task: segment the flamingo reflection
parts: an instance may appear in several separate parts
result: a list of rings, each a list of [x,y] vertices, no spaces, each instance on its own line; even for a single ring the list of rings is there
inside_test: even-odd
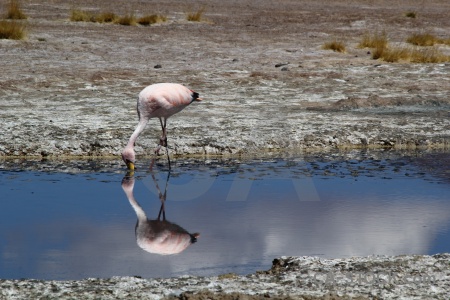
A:
[[[153,172],[151,174],[153,180],[156,186],[161,204],[160,210],[157,219],[152,220],[148,219],[144,211],[134,197],[133,191],[135,180],[133,176],[133,172],[129,172],[122,180],[122,187],[126,195],[138,218],[135,230],[137,242],[139,247],[148,252],[163,255],[177,254],[183,251],[189,246],[197,241],[199,233],[191,234],[178,225],[166,220],[165,213],[165,203],[168,183],[170,176],[170,170],[169,170],[164,191],[162,194]]]

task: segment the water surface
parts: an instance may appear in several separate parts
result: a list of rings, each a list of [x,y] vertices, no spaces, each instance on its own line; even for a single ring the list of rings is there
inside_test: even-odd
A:
[[[296,156],[242,161],[234,160],[175,160],[167,186],[168,171],[164,159],[160,159],[151,172],[148,168],[150,161],[142,159],[135,174],[128,177],[120,162],[106,163],[100,161],[64,162],[3,161],[0,176],[0,278],[74,279],[117,276],[167,277],[186,274],[213,275],[231,272],[245,274],[269,268],[273,259],[284,255],[329,257],[329,258],[371,255],[430,254],[450,251],[450,181],[448,153],[395,154],[379,152],[371,153],[358,152],[351,155]],[[165,216],[170,228],[176,228],[179,240],[184,232],[201,234],[195,243],[190,243],[171,251],[179,254],[163,255],[156,253],[166,246],[162,243],[143,249],[136,226],[139,213],[152,220],[157,219],[161,208],[161,199],[166,189]]]

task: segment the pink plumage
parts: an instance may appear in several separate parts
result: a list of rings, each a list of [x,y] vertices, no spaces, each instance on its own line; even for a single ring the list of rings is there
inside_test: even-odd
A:
[[[161,213],[158,215],[158,219],[152,220],[148,219],[144,211],[135,198],[133,193],[135,180],[134,177],[130,177],[126,176],[122,182],[122,188],[135,212],[138,219],[135,230],[137,243],[139,247],[148,252],[164,255],[176,254],[184,251],[187,247],[196,242],[200,234],[196,232],[192,234],[175,223],[170,222],[165,219],[165,210],[164,206],[165,198],[161,199],[161,209],[163,213],[163,220],[160,219]],[[159,188],[155,178],[153,177],[155,183],[159,191]]]
[[[139,118],[139,122],[135,130],[131,136],[127,145],[122,153],[122,158],[127,165],[128,169],[134,170],[135,156],[134,146],[137,139],[140,134],[144,129],[150,118],[159,118],[162,130],[162,134],[159,145],[154,151],[158,154],[161,146],[167,147],[166,123],[168,118],[174,114],[182,110],[194,101],[200,101],[202,100],[197,93],[180,84],[170,83],[158,83],[146,87],[140,92],[137,103],[137,109]],[[169,161],[169,168],[170,166],[170,159]]]
[[[193,91],[182,85],[169,83],[161,83],[148,86],[140,92],[138,100],[138,111],[142,114],[146,115],[149,118],[158,117],[167,118],[183,109],[193,101]]]

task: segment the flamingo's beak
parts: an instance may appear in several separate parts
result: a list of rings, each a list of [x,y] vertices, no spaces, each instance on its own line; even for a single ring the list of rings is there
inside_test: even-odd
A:
[[[195,101],[202,101],[204,99],[200,98],[196,98]]]
[[[126,164],[129,171],[133,171],[135,170],[135,166],[133,162],[129,161],[127,161]]]

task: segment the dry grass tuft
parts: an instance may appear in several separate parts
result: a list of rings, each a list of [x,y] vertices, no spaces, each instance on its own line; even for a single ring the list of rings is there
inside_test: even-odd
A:
[[[434,47],[430,47],[432,48],[422,49],[414,49],[411,53],[410,61],[414,63],[439,63],[450,62],[450,56],[445,55],[436,48]]]
[[[417,46],[432,46],[425,49],[420,49],[417,47],[392,47],[388,46],[388,41],[385,33],[383,32],[382,34],[376,33],[372,35],[366,34],[363,38],[358,47],[366,47],[373,48],[372,55],[372,59],[379,59],[388,62],[400,62],[423,63],[437,63],[448,62],[450,61],[450,57],[440,52],[434,45],[439,43],[443,43],[447,40],[438,39],[430,34],[417,34],[412,36],[406,41]]]
[[[391,62],[408,61],[410,57],[410,49],[409,49],[405,47],[392,48],[386,47],[382,49],[376,48],[373,54],[373,59],[381,59],[387,62]]]
[[[422,34],[414,34],[407,39],[407,42],[418,46],[432,46],[440,42],[439,41],[434,35],[428,33],[424,33]]]
[[[82,10],[76,9],[72,9],[71,12],[70,20],[72,21],[79,22],[90,22],[107,23],[111,23],[116,21],[120,18],[118,16],[111,12],[106,12],[100,13],[96,15],[90,12]]]
[[[322,49],[327,50],[332,50],[336,52],[339,52],[344,53],[346,50],[345,44],[342,42],[336,40],[329,42],[325,43],[322,47]]]
[[[76,22],[86,22],[95,21],[95,17],[89,12],[77,9],[72,9],[71,11],[70,20]]]
[[[152,14],[154,15],[147,15],[142,17],[137,20],[137,24],[138,23],[141,25],[147,26],[152,24],[165,22],[167,21],[167,17],[162,15],[156,14]]]
[[[372,52],[372,59],[381,59],[379,58],[383,57],[385,50],[386,52],[387,47],[379,47],[375,48]]]
[[[117,24],[123,25],[126,26],[136,26],[137,24],[136,17],[132,14],[127,14],[125,15],[120,17],[114,22]]]
[[[96,14],[86,11],[78,9],[72,9],[71,11],[70,20],[77,22],[88,22],[107,23],[111,23],[129,26],[134,26],[138,24],[146,26],[151,24],[160,23],[167,21],[167,17],[163,15],[158,14],[148,15],[143,16],[138,19],[132,14],[127,14],[123,16],[119,16],[112,12],[103,12]]]
[[[450,56],[445,55],[436,48],[432,47],[426,49],[422,49],[406,47],[396,47],[392,48],[386,47],[382,49],[375,49],[372,57],[375,59],[379,59],[383,60],[387,62],[400,62],[423,63],[437,63],[450,62]]]
[[[26,29],[24,24],[13,21],[0,20],[0,39],[9,39],[20,40],[25,38],[26,36]]]
[[[449,38],[445,39],[440,39],[429,33],[422,33],[420,34],[415,34],[411,36],[407,39],[407,42],[418,46],[433,46],[437,44],[441,44],[450,45],[450,40]]]
[[[374,48],[379,49],[386,48],[388,43],[387,34],[383,31],[382,33],[376,32],[373,34],[366,33],[363,37],[361,41],[358,45],[359,48]]]
[[[203,20],[203,14],[205,10],[204,6],[195,12],[188,12],[186,15],[186,19],[189,21],[195,22],[199,22]]]
[[[15,20],[22,19],[27,19],[27,17],[22,11],[19,2],[15,0],[10,0],[10,1],[7,6],[7,10],[6,17],[8,19],[17,19]]]
[[[102,23],[112,23],[116,22],[119,18],[117,15],[112,12],[104,12],[95,16],[95,22]]]

